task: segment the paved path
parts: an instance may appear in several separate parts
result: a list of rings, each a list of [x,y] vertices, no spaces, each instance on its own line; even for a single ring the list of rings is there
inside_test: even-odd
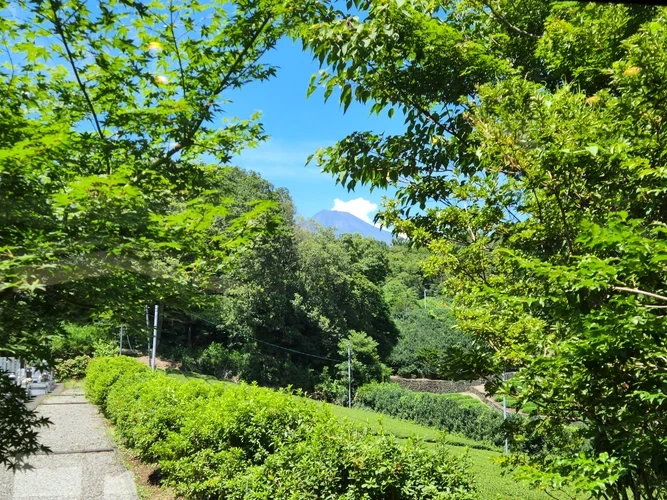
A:
[[[99,499],[110,500],[138,500],[132,473],[125,468],[111,438],[108,434],[103,419],[93,405],[87,402],[80,386],[47,396],[37,408],[38,413],[49,418],[55,424],[40,431],[41,442],[50,447],[53,453],[48,455],[37,455],[30,458],[29,463],[34,469],[12,473],[0,469],[0,500],[10,499],[71,500]]]

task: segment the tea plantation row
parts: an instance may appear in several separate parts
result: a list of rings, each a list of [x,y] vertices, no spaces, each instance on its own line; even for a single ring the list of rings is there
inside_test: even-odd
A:
[[[342,424],[318,404],[303,398],[296,398],[285,391],[275,391],[251,385],[208,384],[202,380],[178,381],[157,373],[129,358],[94,358],[87,369],[86,394],[116,426],[119,437],[143,459],[158,462],[166,482],[188,498],[266,499],[309,498],[391,499],[472,499],[477,497],[467,460],[452,456],[441,445],[434,454],[423,442],[415,438],[409,447],[402,445],[394,436],[374,433],[350,424]]]
[[[484,441],[500,447],[504,442],[503,416],[500,412],[493,410],[474,398],[457,394],[436,394],[410,391],[392,383],[371,383],[361,387],[356,393],[355,406],[386,414],[390,416],[413,421],[419,424],[458,434],[477,441]]]

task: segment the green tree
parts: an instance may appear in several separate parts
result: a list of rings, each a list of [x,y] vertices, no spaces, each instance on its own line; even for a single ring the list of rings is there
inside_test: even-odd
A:
[[[340,236],[340,241],[350,257],[353,273],[357,273],[363,276],[372,283],[378,286],[382,285],[387,277],[389,271],[388,248],[386,244],[369,237],[363,237],[357,233],[352,234],[344,234]]]
[[[234,169],[228,172],[229,177],[219,189],[230,196],[230,210],[233,217],[241,216],[252,204],[262,200],[272,200],[276,205],[265,215],[276,225],[271,232],[254,238],[251,245],[243,247],[229,257],[225,271],[218,276],[224,292],[193,313],[206,319],[202,321],[184,310],[168,335],[176,355],[186,355],[186,362],[197,368],[197,357],[210,357],[206,347],[212,342],[220,343],[228,352],[243,353],[246,364],[238,364],[239,370],[235,375],[267,385],[276,386],[293,385],[311,390],[322,370],[337,354],[338,344],[353,328],[366,331],[378,342],[383,357],[388,356],[399,335],[385,303],[380,286],[387,271],[387,245],[356,235],[337,236],[330,230],[309,232],[295,224],[293,204],[286,191],[274,187],[256,174]],[[189,331],[194,352],[183,352],[184,338]],[[226,220],[220,217],[217,224],[224,227]],[[219,356],[222,366],[228,364],[224,356]]]
[[[351,330],[346,338],[341,340],[338,345],[338,353],[339,357],[348,358],[348,347],[350,351],[350,367],[352,378],[352,386],[356,388],[373,381],[384,382],[392,371],[381,361],[377,348],[379,344],[365,333]],[[349,383],[348,372],[348,362],[346,361],[336,365],[339,379],[346,387]]]
[[[386,246],[371,239],[345,235],[339,238],[330,230],[321,230],[314,233],[302,230],[298,233],[299,264],[298,280],[303,284],[303,291],[293,304],[312,327],[318,324],[323,336],[321,341],[325,351],[331,356],[336,353],[339,341],[347,336],[349,330],[365,331],[378,344],[378,350],[383,359],[388,356],[398,337],[398,331],[393,322],[379,285],[369,278],[380,279],[386,257],[384,253]],[[376,249],[362,255],[358,252],[359,248]]]
[[[262,61],[262,56],[318,9],[316,2],[286,3],[276,0],[225,2],[131,2],[111,0],[91,4],[82,0],[1,1],[0,37],[5,48],[0,74],[3,101],[0,107],[0,276],[0,354],[35,359],[48,358],[48,336],[56,332],[62,320],[85,321],[96,314],[143,324],[143,304],[168,301],[194,305],[206,295],[203,291],[219,289],[216,277],[227,257],[267,227],[257,222],[272,204],[260,203],[219,231],[212,231],[214,221],[229,214],[225,198],[215,189],[222,166],[243,148],[255,145],[266,136],[256,115],[248,119],[221,118],[231,90],[272,77],[277,68]],[[14,441],[2,454],[35,451],[32,440]]]
[[[354,100],[372,105],[372,112],[400,113],[406,125],[404,134],[392,135],[360,131],[317,153],[315,160],[349,189],[360,183],[378,187],[396,186],[396,196],[385,204],[379,220],[431,250],[430,271],[445,273],[445,292],[454,297],[458,325],[494,349],[496,362],[478,364],[497,376],[488,389],[498,388],[502,366],[520,369],[508,387],[521,401],[535,401],[543,418],[534,421],[535,430],[556,445],[556,454],[514,457],[526,477],[543,487],[556,488],[568,481],[599,498],[667,498],[666,421],[659,417],[667,408],[667,346],[664,339],[667,278],[665,243],[667,204],[664,127],[667,92],[667,10],[657,7],[568,2],[456,0],[439,2],[376,0],[352,3],[357,12],[337,11],[331,20],[303,33],[304,43],[326,68],[313,78],[312,91],[322,84],[327,98],[338,88],[344,109]],[[589,445],[579,450],[559,439],[572,422],[584,422],[577,432]]]
[[[395,321],[400,333],[400,337],[387,362],[396,372],[400,376],[414,376],[428,378],[457,380],[466,378],[466,373],[459,374],[451,362],[449,358],[454,351],[459,357],[462,353],[471,351],[473,347],[473,338],[469,333],[458,330],[449,309],[443,308],[439,310],[429,311],[422,308],[415,309],[395,316]]]

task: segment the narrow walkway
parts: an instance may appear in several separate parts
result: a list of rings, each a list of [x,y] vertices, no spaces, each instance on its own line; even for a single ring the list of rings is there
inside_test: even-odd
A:
[[[52,449],[52,454],[32,456],[28,461],[32,469],[13,473],[0,469],[0,499],[81,500],[93,499],[116,500],[139,500],[132,473],[124,466],[111,438],[107,433],[104,421],[95,407],[86,401],[81,387],[74,387],[46,397],[37,408],[38,413],[49,418],[55,424],[40,431],[41,442]]]

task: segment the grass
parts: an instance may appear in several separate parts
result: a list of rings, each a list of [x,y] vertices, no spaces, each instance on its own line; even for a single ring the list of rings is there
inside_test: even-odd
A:
[[[72,389],[81,389],[81,391],[83,391],[84,381],[81,379],[67,379],[62,382],[63,384],[63,390]]]
[[[501,451],[488,444],[452,435],[445,435],[448,450],[454,455],[459,456],[467,452],[470,461],[473,474],[477,483],[480,500],[507,500],[511,499],[540,500],[573,498],[573,494],[569,496],[550,492],[552,496],[545,493],[531,488],[527,485],[518,481],[509,475],[503,475],[503,468],[493,460],[502,456]],[[437,430],[399,419],[393,418],[371,411],[354,408],[349,408],[323,403],[339,420],[365,425],[372,430],[378,431],[382,429],[401,438],[415,436],[424,439],[428,445],[435,447],[435,443],[441,433]]]
[[[355,408],[348,408],[327,403],[323,403],[333,414],[337,418],[341,420],[346,419],[353,423],[366,425],[373,430],[378,431],[381,429],[394,435],[400,438],[406,438],[414,436],[420,437],[428,443],[436,443],[442,433],[436,429],[420,425],[412,422],[391,417],[370,410],[366,410]],[[501,451],[493,445],[449,434],[446,438],[447,445],[462,447],[466,446],[472,448],[483,449],[491,451]]]
[[[561,495],[551,492],[552,496],[534,489],[508,475],[503,475],[503,468],[493,460],[502,456],[502,452],[493,445],[449,434],[445,436],[446,447],[453,455],[460,456],[467,452],[471,465],[471,469],[477,484],[480,500],[541,500],[574,498],[574,496]],[[353,424],[366,426],[372,431],[386,431],[402,439],[414,436],[424,439],[428,446],[435,448],[435,444],[442,433],[436,429],[419,425],[412,422],[394,418],[372,411],[355,408],[348,408],[327,403],[319,403],[341,421],[347,421]],[[232,382],[219,380],[212,377],[191,373],[185,373],[175,370],[166,370],[169,377],[182,380],[200,378],[213,383],[233,384]],[[450,396],[454,399],[470,399],[472,404],[484,404],[469,396],[457,394]]]
[[[233,382],[221,380],[215,377],[207,375],[203,375],[198,373],[192,372],[186,372],[174,369],[166,369],[165,373],[171,378],[185,382],[186,381],[194,379],[200,379],[205,381],[209,383],[233,384]]]

